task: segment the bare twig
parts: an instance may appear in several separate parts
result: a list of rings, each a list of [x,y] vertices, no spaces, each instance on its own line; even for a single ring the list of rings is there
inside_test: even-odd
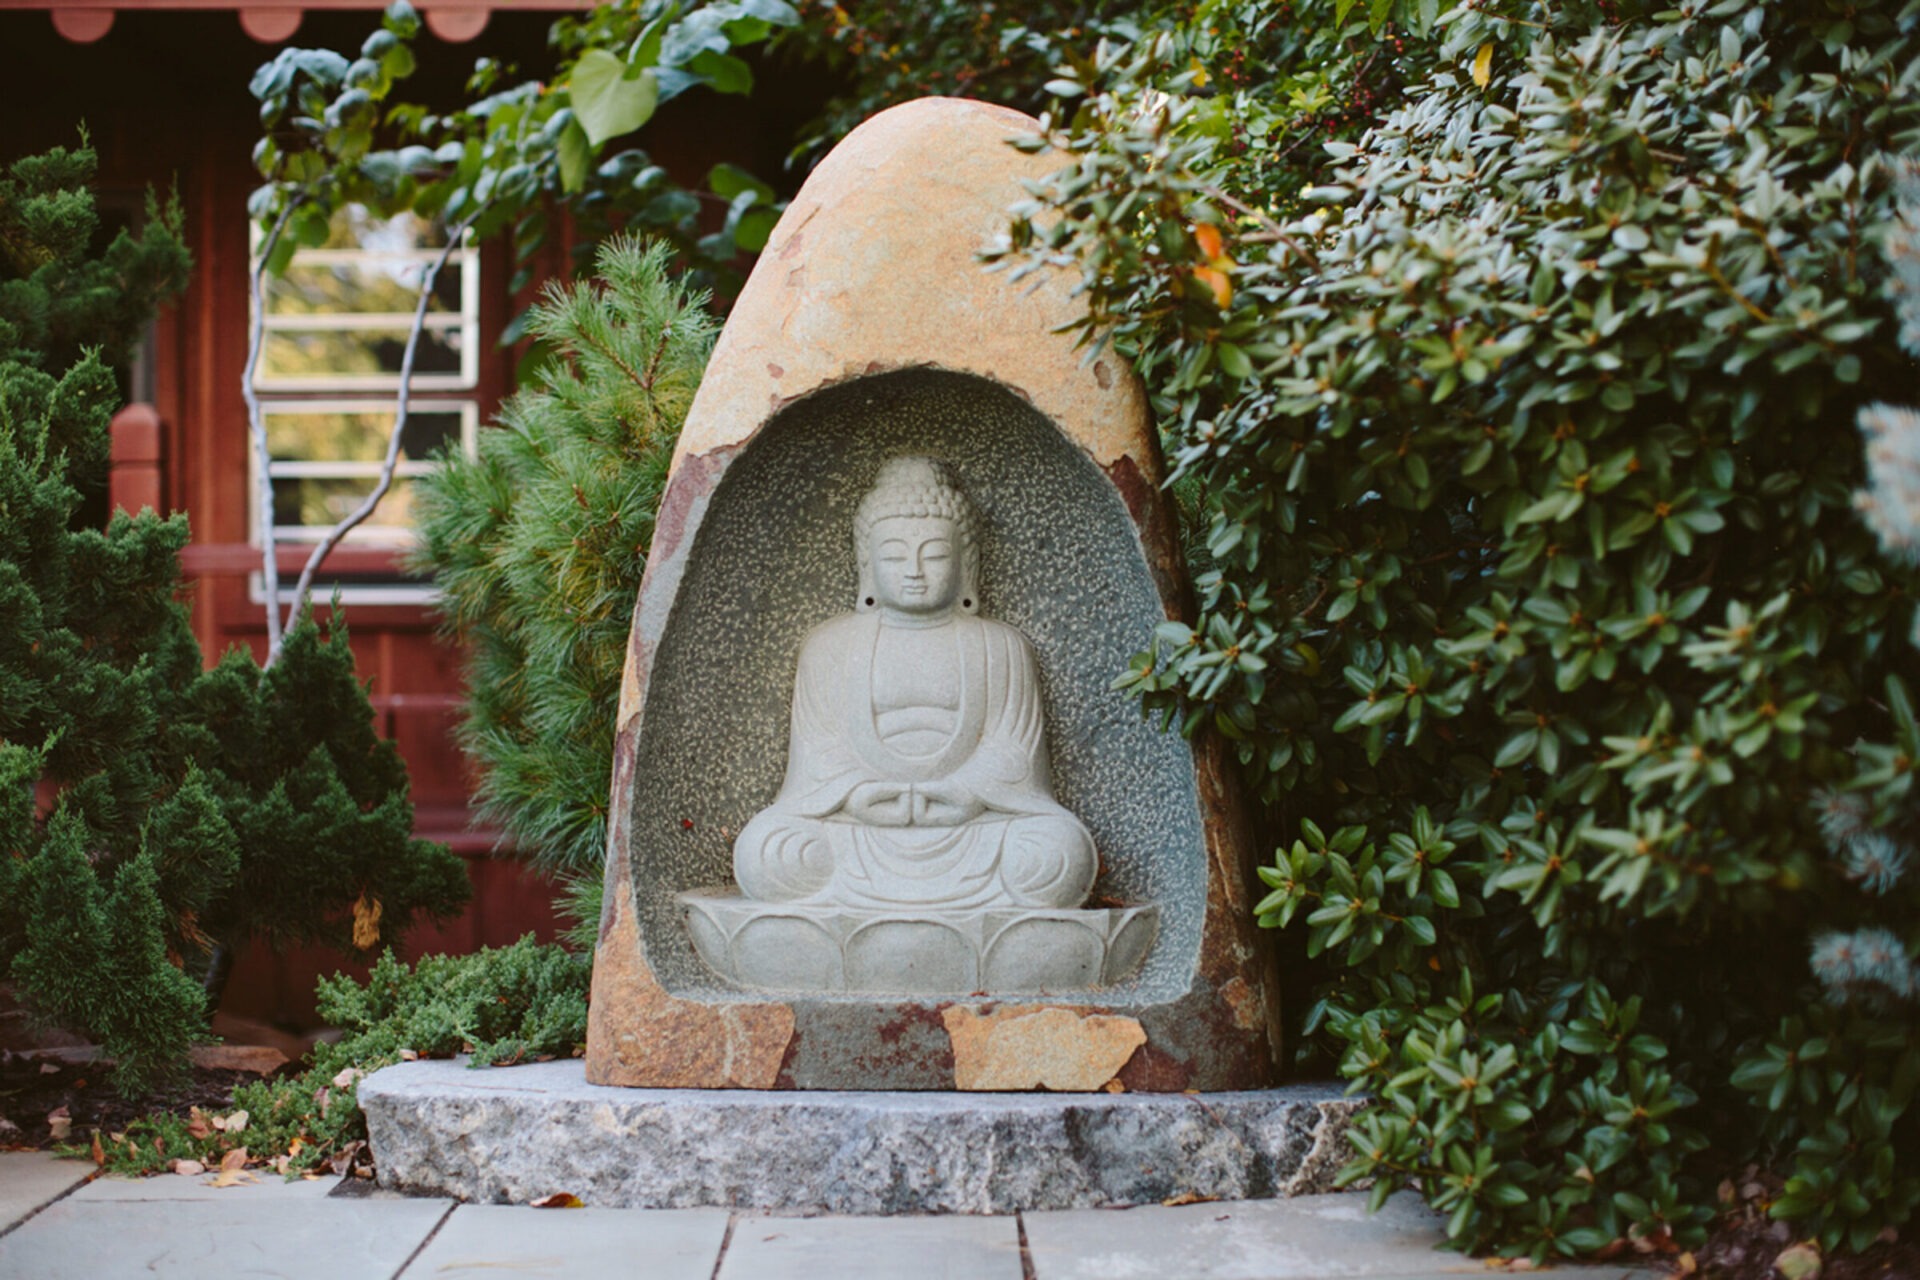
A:
[[[265,239],[251,272],[252,307],[247,358],[243,375],[243,393],[257,470],[257,497],[260,504],[260,524],[263,552],[262,565],[267,603],[266,614],[269,653],[266,665],[271,666],[283,645],[278,613],[278,576],[269,444],[255,381],[262,350],[265,310],[264,283],[267,266],[291,217],[302,202],[298,196],[288,201]]]
[[[413,368],[437,276],[487,206],[481,205],[449,233],[447,244],[423,275],[413,320],[401,362],[394,420],[376,486],[359,505],[328,532],[309,556],[296,583],[282,635],[293,630],[308,609],[312,582],[328,555],[356,527],[367,519],[391,488],[397,466],[404,429],[408,419]],[[279,659],[280,640],[274,637],[265,667],[269,668]],[[273,616],[277,605],[270,594],[269,617]]]
[[[1200,189],[1204,194],[1241,214],[1252,218],[1263,227],[1267,239],[1295,253],[1317,271],[1321,265],[1315,254],[1278,224],[1267,213],[1232,196],[1217,186],[1203,185]]]

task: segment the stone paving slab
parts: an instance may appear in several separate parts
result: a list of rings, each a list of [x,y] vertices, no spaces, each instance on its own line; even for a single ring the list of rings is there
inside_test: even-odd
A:
[[[579,1059],[472,1071],[459,1061],[420,1061],[392,1065],[365,1078],[358,1089],[383,1187],[480,1203],[522,1203],[565,1191],[596,1207],[659,1208],[726,1207],[749,1211],[848,1214],[1003,1213],[1160,1202],[1174,1197],[1251,1198],[1325,1191],[1349,1152],[1343,1136],[1349,1118],[1362,1104],[1329,1085],[1210,1094],[1066,1094],[654,1089],[590,1085]]]
[[[4,1231],[92,1175],[94,1171],[92,1164],[36,1152],[0,1152],[0,1233]]]
[[[645,1276],[647,1280],[711,1280],[719,1260],[729,1218],[726,1210],[620,1210],[598,1209],[546,1210],[517,1206],[461,1205],[402,1274],[405,1280],[484,1280],[504,1274],[519,1277]]]
[[[445,1200],[372,1201],[336,1199],[292,1200],[246,1196],[184,1205],[169,1201],[60,1201],[0,1239],[0,1276],[8,1280],[103,1280],[109,1277],[152,1276],[181,1280],[203,1280],[208,1276],[241,1276],[290,1280],[391,1280],[452,1207]]]
[[[1023,1215],[1035,1280],[1118,1280],[1179,1276],[1187,1280],[1332,1280],[1338,1276],[1422,1280],[1488,1273],[1484,1261],[1436,1249],[1444,1236],[1443,1217],[1425,1207],[1413,1193],[1397,1193],[1377,1215],[1367,1215],[1367,1197],[1357,1194],[1315,1195],[1286,1200],[1143,1207],[1116,1211],[1059,1211]],[[1648,1280],[1658,1273],[1625,1267],[1581,1268],[1559,1272],[1589,1280]]]
[[[312,1180],[298,1179],[291,1182],[270,1171],[251,1169],[246,1172],[252,1177],[229,1187],[213,1186],[217,1174],[210,1172],[192,1176],[166,1174],[142,1178],[103,1175],[80,1189],[70,1197],[77,1202],[218,1201],[243,1201],[250,1204],[273,1202],[306,1202],[324,1199],[341,1181],[332,1175]]]
[[[836,1217],[808,1218],[742,1215],[737,1220],[716,1280],[899,1280],[1022,1280],[1018,1220],[1014,1217],[953,1216],[872,1218]]]

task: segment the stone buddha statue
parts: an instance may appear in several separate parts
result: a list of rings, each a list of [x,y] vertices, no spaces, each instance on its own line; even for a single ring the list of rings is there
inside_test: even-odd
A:
[[[751,901],[859,910],[955,912],[991,908],[1078,908],[1087,898],[1099,865],[1088,829],[1052,797],[1041,693],[1034,656],[1024,636],[1008,625],[980,616],[979,547],[976,514],[941,461],[902,456],[887,462],[857,511],[853,538],[860,584],[854,610],[816,627],[802,644],[792,700],[790,743],[784,783],[774,801],[747,823],[733,846],[734,872],[742,895]]]

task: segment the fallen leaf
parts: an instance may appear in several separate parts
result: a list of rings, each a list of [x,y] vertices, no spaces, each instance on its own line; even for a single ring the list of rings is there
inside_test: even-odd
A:
[[[43,1062],[39,1068],[39,1074],[43,1075],[52,1074],[56,1074],[62,1069],[58,1064],[50,1062]]]
[[[1480,46],[1473,63],[1471,73],[1474,84],[1479,87],[1486,88],[1490,81],[1490,71],[1494,48],[1493,42],[1489,41]]]
[[[1191,1204],[1212,1202],[1218,1199],[1218,1197],[1203,1195],[1189,1191],[1161,1201],[1162,1206],[1174,1207]]]
[[[1681,1253],[1674,1261],[1672,1276],[1677,1277],[1684,1277],[1694,1274],[1698,1268],[1698,1263],[1694,1254],[1690,1252]]]
[[[1112,1094],[1118,1094],[1126,1092],[1126,1088],[1122,1082],[1117,1078],[1107,1082],[1102,1088],[1106,1092]]]
[[[577,1196],[571,1193],[559,1192],[531,1201],[529,1207],[540,1208],[579,1208],[584,1207],[583,1201]]]
[[[95,1129],[92,1135],[91,1142],[91,1157],[96,1166],[103,1167],[106,1158],[99,1131]]]
[[[65,1141],[70,1137],[72,1122],[68,1107],[63,1105],[49,1112],[46,1118],[51,1138],[56,1141]]]
[[[331,1081],[333,1087],[343,1089],[349,1087],[359,1078],[365,1074],[363,1070],[357,1067],[349,1066],[341,1070]]]
[[[331,1090],[324,1086],[315,1092],[314,1097],[319,1109],[320,1115],[323,1120],[327,1117],[330,1100]]]
[[[236,1111],[227,1117],[226,1130],[229,1134],[242,1132],[246,1128],[250,1118],[249,1112],[243,1109]]]
[[[257,1180],[245,1168],[248,1157],[247,1149],[243,1147],[228,1151],[222,1158],[219,1172],[210,1185],[219,1188],[230,1187]]]
[[[414,1061],[418,1059],[419,1055],[416,1051],[409,1049],[402,1049],[398,1051],[398,1057],[403,1061]]]
[[[169,1167],[173,1173],[184,1176],[197,1176],[206,1172],[206,1166],[198,1160],[181,1158],[171,1161]]]
[[[208,1118],[204,1112],[196,1106],[190,1109],[190,1117],[187,1129],[188,1135],[200,1141],[208,1138],[213,1130]]]
[[[1773,1266],[1786,1280],[1811,1280],[1820,1275],[1822,1268],[1822,1258],[1817,1244],[1811,1241],[1805,1241],[1795,1245],[1781,1253],[1774,1261]]]
[[[356,1155],[365,1145],[364,1140],[354,1140],[333,1155],[327,1163],[336,1176],[344,1176],[352,1166]]]
[[[380,931],[379,926],[383,909],[381,902],[363,892],[353,905],[353,946],[361,950],[370,949],[380,941]]]

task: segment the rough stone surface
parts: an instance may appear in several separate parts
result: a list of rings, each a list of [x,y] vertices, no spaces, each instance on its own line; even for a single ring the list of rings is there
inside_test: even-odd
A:
[[[1014,1218],[913,1217],[881,1219],[837,1218],[785,1218],[753,1216],[738,1220],[717,1280],[889,1280],[922,1275],[947,1280],[1022,1280],[1018,1225]]]
[[[776,795],[785,769],[794,666],[807,631],[848,608],[856,593],[848,530],[855,506],[886,460],[911,453],[940,457],[982,514],[981,608],[1031,641],[1042,690],[1055,796],[1089,831],[1102,860],[1088,908],[1152,905],[1158,927],[1136,972],[1102,990],[1054,996],[1068,1040],[1039,1046],[1052,1058],[1071,1058],[1084,1017],[1129,1018],[1145,1037],[1117,1074],[1130,1091],[1238,1090],[1270,1084],[1280,1044],[1271,950],[1251,922],[1252,852],[1219,742],[1158,733],[1110,684],[1161,621],[1188,607],[1154,429],[1139,380],[1121,361],[1084,356],[1062,329],[1080,313],[1065,272],[1028,289],[981,270],[975,255],[1046,162],[1003,145],[1034,122],[986,104],[932,98],[882,113],[856,131],[816,170],[781,222],[732,313],[680,441],[636,610],[617,727],[605,899],[588,1037],[589,1078],[633,1086],[944,1090],[964,1087],[946,1015],[958,1007],[987,1018],[1008,991],[881,997],[841,990],[778,997],[729,982],[698,959],[679,895],[728,883],[735,838]]]
[[[956,1087],[963,1090],[1014,1091],[1040,1088],[1056,1091],[1089,1091],[1106,1088],[1147,1037],[1135,1019],[1106,1015],[1085,1015],[1059,1008],[1028,1009],[1007,1005],[984,1015],[958,1005],[943,1012],[943,1019],[953,1043]]]
[[[729,319],[712,361],[726,376],[706,379],[677,446],[680,456],[708,454],[748,439],[773,408],[815,388],[890,369],[932,365],[991,378],[1022,389],[1042,415],[1077,429],[1095,463],[1105,466],[1136,451],[1138,426],[1148,413],[1144,389],[1125,364],[1107,355],[1085,362],[1072,337],[1054,332],[1085,313],[1072,294],[1078,272],[1056,271],[1016,281],[982,270],[975,254],[1007,231],[1007,207],[1026,197],[1021,180],[1042,178],[1060,163],[1057,157],[1024,155],[1004,144],[1035,133],[1038,122],[1018,112],[973,100],[924,99],[881,113],[854,131],[824,159],[784,213]]]
[[[919,370],[881,375],[824,391],[788,408],[742,452],[711,499],[651,668],[630,807],[631,874],[649,964],[667,991],[706,1000],[759,1000],[726,986],[693,954],[677,895],[730,881],[735,838],[777,796],[787,764],[796,664],[809,632],[852,607],[857,596],[852,517],[884,460],[904,454],[939,452],[980,514],[983,614],[1014,627],[1031,643],[1038,664],[1054,795],[1088,828],[1104,865],[1091,905],[1154,904],[1161,914],[1158,936],[1137,976],[1098,997],[1104,1006],[1162,1003],[1184,992],[1198,960],[1207,894],[1207,861],[1191,748],[1180,735],[1161,733],[1112,682],[1166,617],[1121,499],[1106,479],[1056,427],[1002,386],[950,372]]]
[[[457,1062],[422,1061],[389,1067],[363,1080],[360,1090],[383,1186],[480,1202],[522,1203],[563,1190],[592,1205],[661,1208],[707,1207],[850,1214],[981,1213],[1158,1203],[1173,1197],[1239,1198],[1294,1195],[1326,1190],[1345,1154],[1344,1125],[1359,1104],[1324,1086],[1209,1095],[834,1093],[655,1090],[588,1085],[578,1060],[472,1072]]]

